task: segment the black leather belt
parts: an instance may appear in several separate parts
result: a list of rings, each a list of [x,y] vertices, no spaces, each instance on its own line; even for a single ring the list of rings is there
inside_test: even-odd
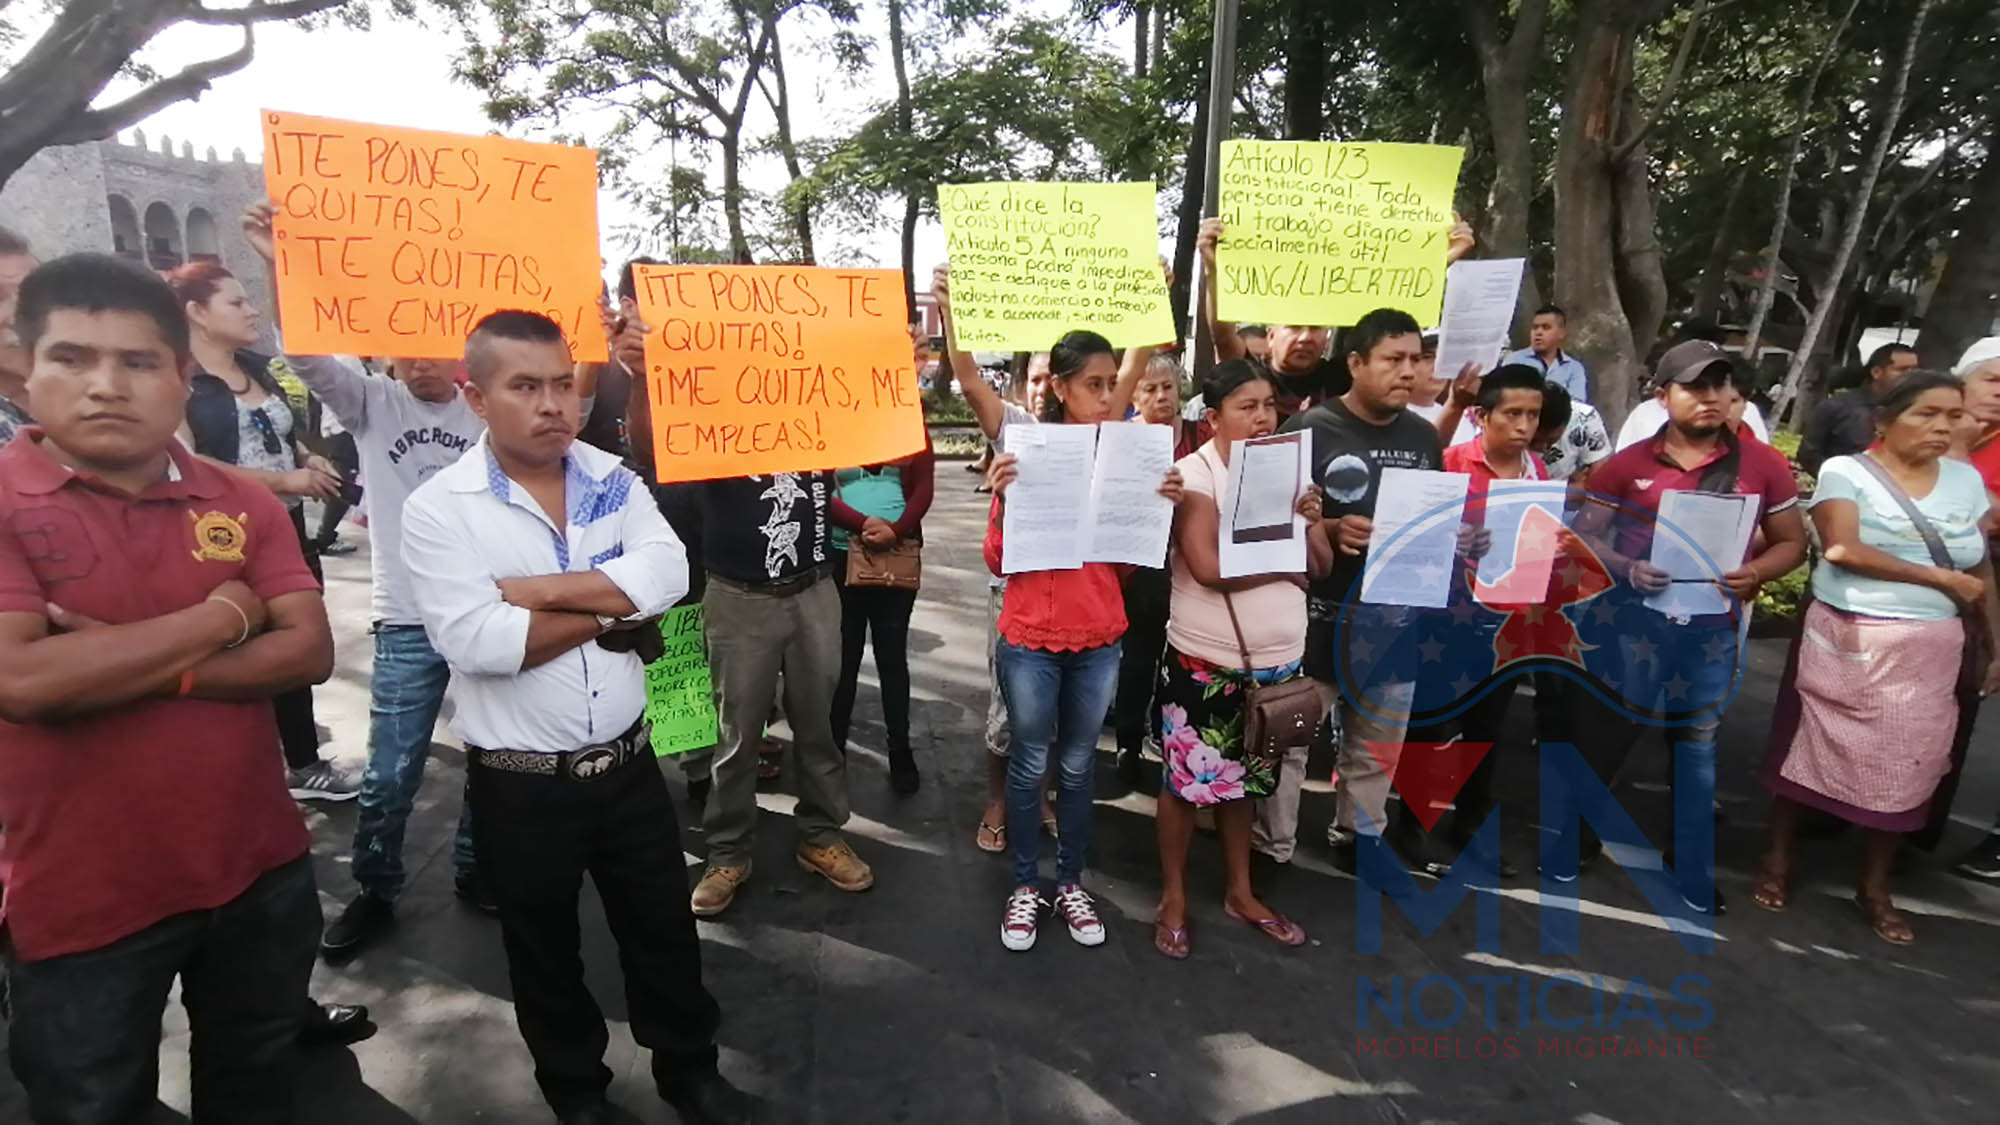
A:
[[[769,582],[748,582],[731,579],[718,575],[710,575],[711,579],[760,595],[776,597],[792,596],[807,590],[826,576],[826,568],[820,567],[781,580]]]
[[[543,753],[502,749],[472,748],[473,760],[482,767],[504,771],[588,781],[608,774],[615,768],[650,752],[649,730],[641,719],[612,741],[584,746],[576,750],[558,753]]]

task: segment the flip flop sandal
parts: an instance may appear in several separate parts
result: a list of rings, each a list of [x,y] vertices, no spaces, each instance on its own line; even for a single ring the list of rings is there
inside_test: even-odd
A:
[[[1309,937],[1302,928],[1280,914],[1264,920],[1253,920],[1224,905],[1223,912],[1225,916],[1255,928],[1280,945],[1291,947],[1303,946]]]
[[[1042,829],[1049,837],[1059,839],[1059,823],[1056,817],[1050,815],[1041,821]]]
[[[977,827],[975,838],[976,847],[987,853],[996,853],[1005,852],[1007,845],[1004,825],[996,826],[981,822]]]
[[[1787,909],[1789,872],[1782,873],[1761,865],[1751,887],[1751,898],[1754,904],[1767,912],[1782,913]]]
[[[1893,945],[1906,946],[1913,944],[1915,936],[1905,916],[1886,899],[1873,899],[1857,895],[1854,901],[1871,929],[1878,938]]]
[[[1153,926],[1153,944],[1157,951],[1170,959],[1185,960],[1192,954],[1188,927],[1172,928],[1156,919]]]

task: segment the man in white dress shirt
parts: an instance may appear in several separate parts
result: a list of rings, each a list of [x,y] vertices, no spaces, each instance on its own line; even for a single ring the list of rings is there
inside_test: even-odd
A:
[[[608,1031],[582,977],[577,910],[582,876],[590,874],[618,944],[633,1037],[651,1050],[655,1085],[686,1123],[748,1121],[749,1105],[716,1071],[717,1004],[703,986],[675,810],[641,722],[646,688],[636,639],[687,590],[686,553],[639,479],[614,456],[576,441],[580,407],[570,356],[558,325],[537,313],[504,310],[482,319],[466,342],[467,400],[488,426],[486,437],[412,493],[404,512],[404,557],[426,632],[451,668],[456,730],[468,746],[475,845],[499,911],[519,1027],[533,1057],[543,1095],[564,1125],[597,1125],[614,1119],[604,1095],[613,1074],[603,1063]]]

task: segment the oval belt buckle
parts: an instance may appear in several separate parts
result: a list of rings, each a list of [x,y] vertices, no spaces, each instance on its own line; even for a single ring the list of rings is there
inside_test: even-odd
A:
[[[612,747],[600,745],[586,749],[570,759],[569,768],[571,776],[579,780],[589,780],[599,776],[606,772],[616,763],[616,751]]]

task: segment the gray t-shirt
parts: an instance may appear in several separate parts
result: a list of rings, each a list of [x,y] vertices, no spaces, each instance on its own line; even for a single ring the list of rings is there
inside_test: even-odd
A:
[[[372,619],[391,626],[422,624],[402,559],[401,526],[403,505],[419,484],[463,455],[485,430],[484,424],[466,403],[462,392],[446,403],[434,404],[419,399],[394,377],[371,377],[333,357],[287,357],[295,372],[354,438],[358,452],[371,540]]]

